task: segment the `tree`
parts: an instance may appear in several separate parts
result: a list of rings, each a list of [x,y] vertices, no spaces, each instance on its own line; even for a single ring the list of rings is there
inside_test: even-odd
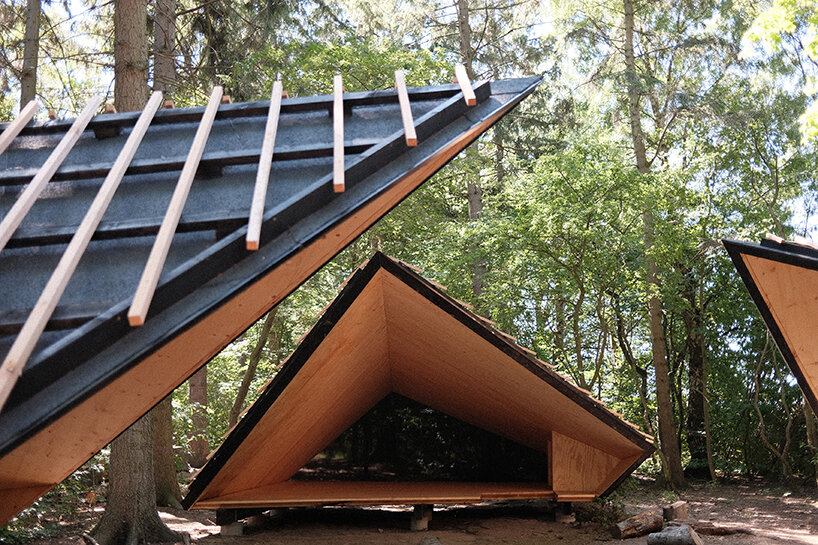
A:
[[[41,10],[41,4],[40,0],[27,0],[26,17],[25,40],[23,63],[21,78],[21,108],[30,101],[34,99],[36,95],[37,81],[37,73],[39,42],[39,25]]]
[[[105,512],[93,531],[94,538],[102,545],[122,543],[129,545],[144,542],[175,541],[181,539],[180,535],[167,528],[156,512],[156,492],[154,480],[153,435],[153,417],[149,412],[111,443],[108,495]],[[146,36],[147,28],[147,9],[146,0],[117,0],[114,11],[115,61],[115,106],[121,111],[137,110],[143,108],[147,100],[147,79],[148,57]]]
[[[152,410],[153,420],[153,438],[154,472],[157,504],[163,506],[181,508],[180,502],[182,497],[178,481],[174,451],[172,395],[168,395]],[[153,86],[155,91],[163,91],[166,99],[172,99],[176,79],[175,60],[175,43],[176,39],[175,24],[176,0],[157,0],[155,7],[154,25],[153,72]]]
[[[653,255],[655,234],[654,227],[655,220],[652,210],[646,207],[642,214],[644,248],[648,289],[648,317],[650,326],[659,420],[660,445],[667,462],[670,480],[674,487],[685,485],[681,462],[681,453],[676,436],[672,404],[670,394],[670,385],[666,343],[662,320],[662,305],[658,293],[661,289],[656,261]],[[637,171],[645,176],[650,172],[642,129],[640,101],[633,42],[634,26],[634,10],[632,0],[624,0],[624,54],[626,71],[628,106],[632,139]]]

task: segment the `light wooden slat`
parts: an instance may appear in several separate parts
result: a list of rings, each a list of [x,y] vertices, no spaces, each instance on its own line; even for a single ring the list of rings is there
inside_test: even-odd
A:
[[[222,86],[214,86],[209,101],[198,128],[166,213],[149,256],[128,314],[128,320],[131,326],[143,325],[175,232],[213,124],[223,93]]]
[[[455,67],[455,76],[458,83],[464,96],[467,106],[475,106],[477,103],[475,94],[471,82],[464,65],[458,63]]]
[[[414,124],[404,73],[401,69],[395,72],[396,87],[405,134],[406,144],[411,147],[417,146],[417,136]]]
[[[81,113],[77,118],[48,158],[29,184],[21,193],[15,203],[0,223],[0,251],[4,248],[14,232],[30,209],[51,178],[82,134],[85,128],[99,107],[102,101],[102,96],[98,95],[90,99]]]
[[[32,118],[39,108],[39,104],[35,100],[31,100],[20,112],[19,114],[0,136],[0,155],[4,152],[12,141]]]
[[[547,483],[489,482],[411,482],[399,481],[393,482],[363,481],[285,481],[241,492],[197,501],[194,505],[194,509],[327,505],[449,504],[454,503],[478,503],[488,499],[531,499],[538,498],[553,499],[556,495]],[[592,495],[587,500],[594,499]]]
[[[259,249],[260,232],[272,162],[283,92],[281,79],[274,81],[259,163],[250,213],[246,238],[246,249],[251,250]]]
[[[0,369],[0,409],[1,409],[23,369],[65,289],[91,238],[105,212],[152,120],[162,101],[162,92],[155,92],[139,118],[108,175],[105,179],[87,212],[35,305],[10,349]]]
[[[334,146],[333,165],[333,190],[337,193],[345,191],[344,162],[344,140],[343,111],[343,83],[341,74],[337,74],[334,78],[333,123]]]

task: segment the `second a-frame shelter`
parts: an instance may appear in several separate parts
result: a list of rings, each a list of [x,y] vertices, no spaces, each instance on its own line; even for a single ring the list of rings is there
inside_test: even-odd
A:
[[[804,239],[800,243],[769,236],[758,243],[745,241],[727,240],[722,241],[761,314],[781,353],[814,411],[818,412],[818,338],[815,333],[818,326],[818,246]]]
[[[493,499],[551,498],[560,501],[587,501],[609,492],[654,451],[652,440],[515,342],[405,264],[378,253],[352,275],[346,285],[191,484],[183,505],[188,508],[231,509],[271,508],[279,506],[465,503]],[[394,393],[546,455],[548,467],[547,478],[540,482],[421,481],[381,480],[292,480],[300,469],[381,400]]]

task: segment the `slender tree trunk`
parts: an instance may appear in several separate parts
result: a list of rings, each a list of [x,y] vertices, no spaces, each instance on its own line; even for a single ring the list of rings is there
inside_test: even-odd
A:
[[[178,481],[173,443],[172,400],[170,394],[151,411],[153,419],[153,439],[154,477],[156,492],[156,504],[162,506],[182,509],[180,502],[182,497]]]
[[[688,407],[686,420],[687,426],[687,443],[690,454],[690,459],[684,471],[686,477],[712,480],[714,476],[710,474],[708,459],[707,438],[705,426],[706,412],[707,379],[705,368],[705,341],[702,329],[703,325],[699,314],[693,306],[695,301],[688,292],[688,303],[692,306],[684,312],[688,361],[688,390],[687,403]]]
[[[190,451],[189,463],[191,467],[198,468],[204,466],[209,452],[207,404],[207,366],[205,365],[189,378],[189,402],[191,409],[192,428],[189,447]]]
[[[105,513],[93,531],[93,536],[100,545],[111,545],[118,543],[134,544],[143,542],[178,541],[182,536],[168,529],[157,515],[153,457],[153,417],[149,412],[111,443],[109,487]],[[115,105],[119,111],[138,110],[145,106],[147,85],[147,8],[145,0],[117,0],[115,4],[114,20],[115,36]]]
[[[30,101],[34,99],[36,95],[39,40],[39,24],[41,12],[41,0],[28,0],[26,10],[26,23],[24,39],[24,51],[22,72],[20,80],[21,86],[21,100],[20,105],[21,109]]]
[[[157,505],[180,508],[181,493],[178,482],[175,455],[173,449],[174,442],[173,431],[173,414],[171,397],[167,396],[153,411],[154,440],[153,444]],[[175,75],[174,53],[175,49],[175,22],[176,0],[157,0],[155,8],[154,29],[154,65],[153,82],[154,90],[162,90],[167,98],[171,97]]]
[[[257,342],[252,353],[234,402],[229,414],[229,428],[232,429],[236,424],[244,404],[251,383],[255,375],[257,367],[262,355],[263,350],[269,339],[272,337],[272,345],[274,350],[278,350],[280,342],[280,320],[277,319],[277,307],[275,307],[266,316]]]
[[[161,90],[165,93],[166,98],[170,98],[175,90],[176,73],[175,66],[175,45],[176,41],[175,14],[177,7],[177,0],[156,0],[155,17],[154,56],[154,90]]]
[[[814,486],[818,486],[818,455],[818,431],[816,428],[816,417],[803,393],[801,395],[802,407],[805,419],[805,423],[808,446],[810,447],[810,452],[814,461],[812,465],[814,474],[813,481]]]
[[[677,487],[684,486],[684,477],[681,462],[681,455],[674,422],[666,343],[662,320],[662,306],[659,297],[660,284],[658,274],[658,269],[653,252],[655,231],[653,212],[647,207],[642,214],[646,269],[646,278],[648,289],[648,319],[650,328],[655,375],[660,445],[667,463],[672,486]],[[647,174],[650,169],[647,159],[639,106],[640,92],[636,78],[637,74],[633,43],[634,21],[634,10],[632,0],[624,0],[624,15],[625,37],[624,43],[629,112],[633,145],[638,171],[642,174]]]

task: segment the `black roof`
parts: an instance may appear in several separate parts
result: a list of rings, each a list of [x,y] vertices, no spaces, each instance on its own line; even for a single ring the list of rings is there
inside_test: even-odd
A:
[[[345,94],[346,192],[332,193],[332,96],[284,99],[259,251],[246,251],[244,238],[254,178],[269,101],[221,105],[144,326],[129,328],[126,313],[204,107],[159,110],[125,177],[0,416],[0,457],[130,368],[306,246],[345,220],[456,142],[458,152],[537,87],[540,77],[474,84],[478,105],[469,108],[456,84],[409,89],[419,143],[416,148],[405,145],[395,90]],[[136,112],[97,115],[0,254],[0,358],[5,356],[137,118]],[[70,125],[70,120],[31,124],[0,157],[0,217],[6,214],[16,198]],[[445,162],[423,176],[427,179]]]

